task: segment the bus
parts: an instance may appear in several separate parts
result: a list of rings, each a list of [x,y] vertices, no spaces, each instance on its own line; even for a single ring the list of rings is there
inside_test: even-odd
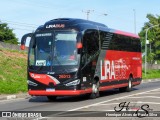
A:
[[[91,21],[81,19],[67,18],[59,18],[51,20],[40,26],[32,33],[25,34],[21,40],[21,49],[24,50],[26,41],[29,37],[30,39],[28,55],[27,79],[28,87],[28,91],[29,95],[36,96],[47,96],[49,100],[55,100],[59,96],[76,96],[80,95],[87,94],[92,98],[96,98],[100,96],[100,91],[105,91],[111,89],[118,89],[121,91],[131,91],[133,87],[140,84],[142,79],[142,68],[141,47],[140,38],[138,35],[118,30],[112,29],[103,24]]]

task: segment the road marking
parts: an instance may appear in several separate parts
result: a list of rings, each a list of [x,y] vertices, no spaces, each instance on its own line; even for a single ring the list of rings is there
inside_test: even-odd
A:
[[[146,102],[139,101],[135,102],[130,102],[131,105],[131,103],[136,104],[143,104],[141,103],[145,104],[144,103],[157,104],[159,105],[160,103],[154,102]],[[111,103],[107,104],[100,104],[99,106],[103,105],[101,106],[105,105],[107,106],[110,105],[120,104],[118,103]]]
[[[121,104],[119,103],[109,103],[107,104],[98,104],[103,106],[104,105],[108,106],[106,105],[110,105]],[[139,104],[143,102],[140,101],[136,101],[138,102],[130,102],[130,104],[133,103],[133,104],[137,104],[138,103]]]
[[[55,117],[64,117],[68,115],[69,116],[80,116],[85,114],[89,114],[93,113],[91,114],[98,113],[107,111],[111,112],[109,111],[114,111],[115,113],[115,110],[111,109],[110,110],[106,110],[94,111],[90,111],[82,112],[81,114],[81,111],[76,113],[75,113],[72,111],[61,112],[59,113],[54,114]],[[160,103],[150,102],[145,102],[140,101],[136,102],[129,102],[136,105],[135,106],[132,106],[132,109],[128,110],[124,109],[121,111],[138,111],[136,110],[140,108],[140,106],[136,106],[139,104],[143,104],[141,103],[146,104],[144,103],[149,104],[158,104],[159,106]],[[102,105],[107,105],[116,104],[120,104],[118,103],[112,103],[110,104],[99,104]]]
[[[154,96],[143,96],[141,97],[127,97],[130,98],[158,98],[159,100],[160,97]]]
[[[151,104],[155,104],[160,105],[160,103],[154,102],[143,102],[141,103]]]
[[[100,106],[107,105],[105,106],[110,105],[115,105],[120,103],[109,103],[107,104],[99,104],[99,106]]]
[[[155,89],[143,92],[138,93],[125,96],[119,97],[120,98],[115,98],[108,100],[96,103],[85,106],[80,107],[68,110],[69,111],[74,111],[82,109],[88,107],[86,108],[93,106],[94,106],[105,103],[110,102],[116,100],[124,99],[125,98],[133,96],[142,94],[154,91],[159,90],[160,90],[160,88],[156,89]]]
[[[160,94],[160,92],[154,92],[152,93],[143,93],[146,94]]]

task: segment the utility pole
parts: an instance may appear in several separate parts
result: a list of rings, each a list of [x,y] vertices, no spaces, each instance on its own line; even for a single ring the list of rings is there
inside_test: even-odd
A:
[[[87,20],[89,20],[89,16],[91,12],[94,12],[94,10],[85,10],[87,11],[82,10],[82,12],[86,13],[87,17]]]
[[[134,31],[136,35],[136,11],[137,10],[133,9],[134,15]]]

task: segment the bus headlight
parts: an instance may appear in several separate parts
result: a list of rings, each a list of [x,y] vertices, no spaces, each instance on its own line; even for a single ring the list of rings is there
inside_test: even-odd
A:
[[[27,81],[28,85],[35,86],[39,85],[29,80]]]
[[[76,79],[78,80],[75,80],[64,85],[67,86],[71,86],[78,85],[80,83],[80,79]]]

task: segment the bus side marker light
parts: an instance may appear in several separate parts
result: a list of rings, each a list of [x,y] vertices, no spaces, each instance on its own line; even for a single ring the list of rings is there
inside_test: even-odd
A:
[[[77,43],[76,47],[79,49],[81,49],[83,46],[81,42],[80,42],[78,43]]]
[[[80,81],[78,78],[77,80],[75,80],[64,85],[68,86],[72,86],[77,85],[81,82]]]

